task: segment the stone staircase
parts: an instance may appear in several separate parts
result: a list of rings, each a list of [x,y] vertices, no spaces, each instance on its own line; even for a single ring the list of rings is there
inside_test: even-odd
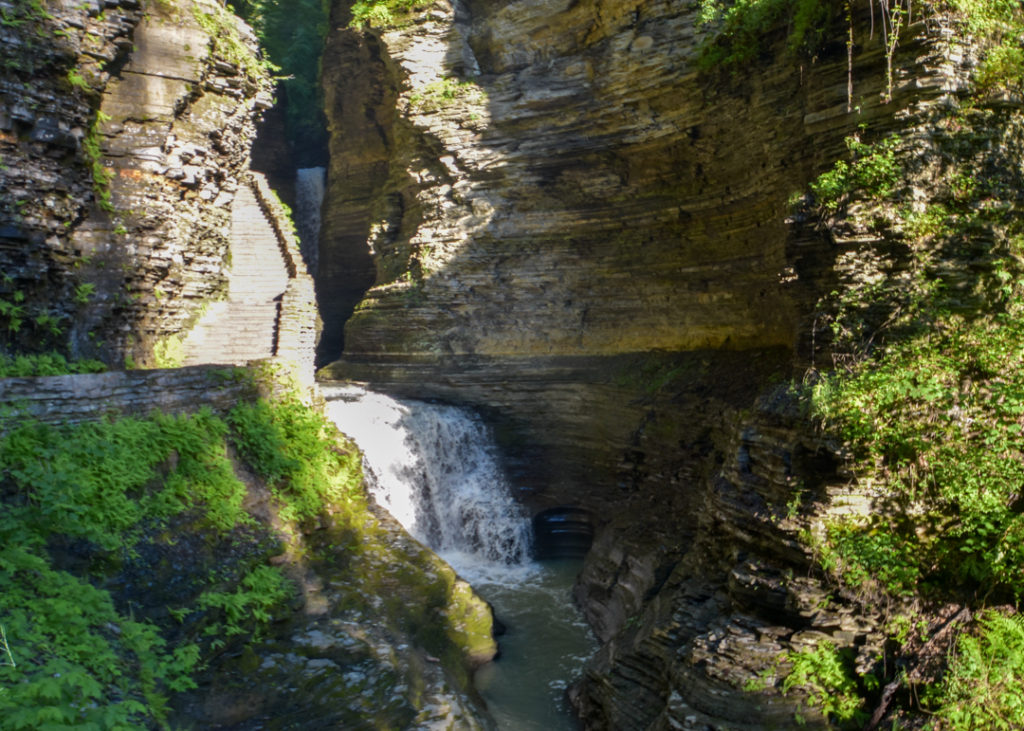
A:
[[[241,364],[251,360],[270,357],[276,354],[282,300],[289,283],[289,268],[282,251],[278,233],[266,215],[252,185],[241,185],[233,202],[231,212],[231,262],[227,300],[212,304],[184,341],[185,352],[184,365],[210,364]]]

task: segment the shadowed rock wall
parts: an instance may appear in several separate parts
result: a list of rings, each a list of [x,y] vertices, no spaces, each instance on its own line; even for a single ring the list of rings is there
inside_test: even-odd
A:
[[[79,3],[50,1],[16,4],[27,25],[4,31],[0,138],[5,164],[0,171],[0,268],[4,273],[0,299],[19,304],[22,316],[13,328],[9,311],[0,338],[10,348],[32,351],[54,347],[78,355],[96,356],[118,364],[128,355],[139,363],[152,362],[154,348],[169,336],[189,327],[203,304],[223,293],[229,205],[248,162],[255,117],[270,104],[268,77],[255,60],[252,34],[215,0]]]

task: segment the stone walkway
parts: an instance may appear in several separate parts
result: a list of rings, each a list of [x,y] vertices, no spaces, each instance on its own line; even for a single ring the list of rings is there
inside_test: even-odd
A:
[[[276,234],[249,185],[241,185],[232,205],[231,216],[231,263],[227,300],[212,304],[185,340],[185,366],[208,363],[241,364],[253,359],[266,358],[275,354],[281,300],[289,281],[288,269]]]

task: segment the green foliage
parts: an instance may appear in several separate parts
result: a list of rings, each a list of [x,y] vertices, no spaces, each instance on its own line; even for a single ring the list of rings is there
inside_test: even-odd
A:
[[[78,373],[97,373],[106,371],[106,366],[101,362],[89,359],[70,361],[58,353],[35,354],[12,356],[0,354],[0,377],[22,377],[51,376]]]
[[[279,571],[269,566],[257,566],[243,578],[234,591],[208,591],[201,594],[197,601],[198,608],[220,610],[224,617],[224,625],[216,624],[205,629],[205,635],[217,637],[230,637],[247,632],[258,633],[258,626],[270,622],[273,610],[292,596],[292,588]]]
[[[851,156],[851,161],[837,161],[831,170],[822,174],[810,186],[818,203],[831,213],[836,212],[849,195],[856,191],[863,192],[875,199],[883,199],[889,197],[899,185],[902,175],[902,167],[897,161],[897,153],[900,143],[899,137],[894,134],[877,143],[869,144],[862,142],[859,134],[845,138],[846,144]]]
[[[1005,91],[1024,93],[1024,14],[1019,3],[1014,0],[948,0],[949,4],[962,16],[969,33],[990,43],[974,79],[980,94]]]
[[[1024,616],[991,610],[984,613],[979,621],[977,633],[961,633],[950,662],[949,669],[941,683],[928,694],[927,699],[934,708],[938,722],[935,727],[957,731],[992,731],[1024,728],[1024,694],[1020,691],[1024,685]]]
[[[1020,485],[1024,483],[1024,462],[1020,453],[1021,417],[1024,412],[1024,376],[1018,364],[1024,348],[1024,304],[1017,297],[1005,313],[970,320],[948,315],[941,330],[924,331],[888,347],[850,373],[833,373],[815,387],[812,400],[816,415],[854,448],[862,476],[885,481],[887,509],[878,512],[870,524],[847,523],[831,527],[828,538],[831,552],[844,557],[838,574],[857,586],[868,576],[879,579],[893,592],[910,591],[919,576],[946,586],[993,585],[1018,598],[1024,581],[1024,518],[1015,507]]]
[[[786,30],[787,53],[813,56],[827,39],[840,37],[835,26],[844,14],[850,29],[847,43],[852,44],[851,3],[834,0],[700,0],[699,24],[709,29],[697,63],[704,70],[722,67],[735,70],[744,68],[768,49],[772,39],[772,29]],[[1003,91],[1021,93],[1024,89],[1024,17],[1019,3],[1014,0],[946,0],[945,6],[960,15],[969,34],[988,44],[988,49],[975,75],[976,88],[980,94]],[[877,16],[879,22],[878,37],[883,45],[886,59],[887,99],[891,99],[893,88],[893,59],[902,33],[911,18],[913,0],[886,2],[872,1],[872,24]]]
[[[357,28],[369,26],[382,28],[397,25],[410,18],[415,11],[430,4],[430,0],[359,0],[352,6],[350,26]]]
[[[87,304],[95,293],[96,289],[96,285],[92,283],[83,283],[76,286],[73,296],[74,300],[77,304],[83,305]]]
[[[290,139],[311,145],[326,145],[326,128],[322,110],[323,105],[320,84],[320,60],[327,28],[330,7],[326,0],[244,0],[236,4],[237,12],[254,27],[263,49],[269,60],[280,72],[280,88],[283,93],[287,133]]]
[[[915,543],[888,521],[882,521],[881,526],[871,523],[863,524],[851,521],[838,521],[828,525],[826,531],[827,539],[819,547],[819,560],[823,568],[842,579],[849,586],[856,588],[866,588],[879,585],[892,596],[909,595],[915,591],[921,572],[921,568],[914,553]]]
[[[103,113],[97,111],[97,117],[82,140],[81,145],[93,179],[93,188],[97,203],[101,209],[111,213],[114,209],[111,199],[110,183],[113,177],[112,172],[105,167],[101,151],[99,125],[110,118]]]
[[[356,451],[337,447],[339,436],[332,423],[294,398],[287,398],[274,402],[261,401],[254,404],[241,404],[228,415],[233,431],[232,437],[241,454],[271,486],[283,505],[281,514],[285,519],[301,520],[315,516],[333,504],[345,504],[360,493],[362,481],[360,461]]]
[[[67,73],[66,78],[69,84],[73,89],[77,89],[91,93],[92,89],[88,82],[84,78],[81,73],[77,68],[70,68]]]
[[[53,570],[43,550],[6,540],[0,552],[0,616],[4,617],[9,647],[26,661],[0,666],[0,715],[5,729],[35,730],[45,728],[79,729],[144,727],[163,720],[163,688],[188,686],[189,663],[181,663],[151,625],[135,621],[118,613],[108,593],[63,571]],[[13,537],[4,529],[5,538]]]
[[[698,64],[704,70],[720,67],[737,69],[754,61],[765,49],[765,43],[772,27],[782,27],[784,19],[790,20],[786,47],[790,53],[813,52],[828,35],[837,14],[839,3],[822,0],[700,0],[699,22],[710,29],[710,34],[702,46]]]
[[[185,358],[185,351],[184,344],[180,337],[176,335],[170,335],[160,339],[155,345],[153,351],[154,363],[157,368],[177,368],[183,365]],[[154,295],[160,290],[155,290]]]
[[[9,29],[17,32],[19,44],[3,44],[0,48],[0,59],[5,70],[33,74],[41,71],[40,61],[46,56],[37,52],[42,45],[52,43],[52,36],[57,32],[52,25],[53,17],[46,8],[42,0],[19,0],[0,9],[0,28]]]
[[[409,100],[411,110],[418,112],[432,112],[443,108],[457,99],[466,99],[472,101],[482,101],[485,97],[485,92],[479,85],[472,81],[462,81],[449,77],[444,77],[424,86],[422,90],[411,95]]]
[[[212,49],[214,55],[236,66],[252,80],[257,82],[266,78],[271,64],[257,56],[240,35],[230,12],[218,5],[210,6],[214,12],[206,12],[194,3],[192,9],[193,15],[200,26],[209,36]]]
[[[205,509],[204,522],[226,531],[247,518],[240,508],[244,490],[224,456],[226,425],[207,411],[189,417],[155,416],[145,420],[129,419],[60,428],[30,423],[16,425],[0,437],[0,480],[5,486],[3,511],[0,515],[0,612],[5,630],[8,655],[26,659],[0,665],[0,716],[10,729],[147,727],[162,722],[166,694],[191,687],[190,675],[200,662],[200,648],[185,641],[172,648],[150,623],[135,620],[117,609],[107,591],[55,567],[47,547],[54,539],[83,541],[101,556],[132,555],[137,544],[169,518],[186,509]]]
[[[877,686],[877,680],[870,674],[859,679],[853,668],[853,651],[837,649],[831,642],[821,642],[816,647],[798,652],[791,652],[786,655],[786,660],[791,663],[791,669],[783,679],[782,690],[785,695],[795,688],[807,692],[810,705],[820,709],[825,716],[841,723],[855,722],[862,723],[866,718],[861,697],[861,685],[869,689]]]

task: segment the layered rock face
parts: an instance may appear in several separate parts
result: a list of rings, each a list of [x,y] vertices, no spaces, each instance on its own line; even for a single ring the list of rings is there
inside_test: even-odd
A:
[[[774,700],[742,689],[784,651],[829,635],[843,645],[878,649],[870,620],[817,606],[823,595],[816,581],[792,580],[810,564],[793,524],[781,527],[794,480],[823,488],[840,459],[812,436],[782,396],[756,398],[774,379],[800,372],[822,354],[814,304],[844,275],[834,268],[836,256],[858,242],[857,230],[842,242],[791,212],[789,199],[845,152],[844,138],[866,123],[877,138],[898,130],[919,141],[933,133],[920,119],[963,93],[972,57],[941,18],[918,19],[903,35],[893,60],[891,99],[885,54],[867,15],[854,17],[855,54],[840,41],[825,47],[813,62],[785,57],[783,28],[750,72],[697,71],[700,39],[696,6],[654,2],[524,2],[434,4],[398,30],[332,33],[324,65],[333,145],[317,291],[326,321],[321,360],[337,356],[344,312],[355,309],[344,330],[344,352],[321,375],[364,380],[401,394],[443,398],[474,405],[494,423],[526,502],[538,509],[558,504],[583,505],[595,515],[597,536],[576,593],[605,647],[573,696],[588,728],[668,728],[704,723],[740,728],[791,725],[796,699]],[[372,277],[375,284],[357,304],[353,294]]]
[[[897,102],[882,104],[885,62],[880,46],[866,38],[852,68],[856,113],[848,112],[845,48],[800,69],[787,60],[769,63],[753,77],[697,73],[696,10],[658,3],[566,3],[434,5],[402,30],[364,34],[345,29],[332,34],[323,62],[333,149],[318,284],[325,329],[320,360],[337,357],[344,314],[355,307],[355,294],[372,279],[376,282],[345,325],[344,356],[328,373],[465,401],[496,410],[525,481],[550,483],[539,502],[564,501],[582,487],[617,501],[626,451],[634,448],[649,410],[629,400],[647,397],[669,373],[682,374],[695,390],[739,391],[783,365],[817,294],[798,269],[819,269],[830,253],[820,237],[795,241],[785,223],[788,198],[841,153],[843,137],[865,121],[884,130],[897,108],[942,90],[944,55],[908,39],[902,51],[914,77],[897,83]],[[674,410],[750,402],[747,393],[737,398],[682,398]],[[628,356],[654,352],[688,354],[646,370]],[[560,463],[548,474],[535,471],[537,452]],[[700,440],[692,418],[683,417],[683,442]]]
[[[0,296],[18,309],[5,308],[4,339],[15,349],[37,350],[52,347],[117,363],[127,357],[139,363],[153,362],[155,346],[191,325],[203,304],[223,293],[228,246],[228,208],[247,165],[255,118],[270,103],[269,81],[254,56],[255,42],[247,28],[216,2],[54,2],[16,3],[5,8],[22,22],[4,30],[3,99],[0,114],[3,153],[0,241],[0,266],[4,273]]]

